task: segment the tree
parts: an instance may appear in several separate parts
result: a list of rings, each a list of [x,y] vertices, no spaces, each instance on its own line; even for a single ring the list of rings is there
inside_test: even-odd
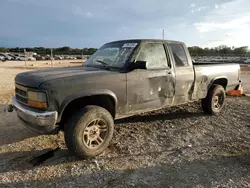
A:
[[[71,50],[71,48],[66,46],[63,47],[59,50],[62,52],[67,52]]]
[[[0,47],[0,52],[4,53],[9,52],[9,49],[7,48]]]
[[[246,46],[242,46],[244,47],[235,48],[234,51],[235,54],[243,55],[249,53],[248,47]]]
[[[249,50],[247,46],[244,46],[236,48],[233,46],[234,47],[229,47],[225,45],[220,45],[220,46],[212,48],[201,48],[197,46],[189,47],[188,48],[191,55],[196,56],[202,56],[207,55],[205,56],[214,55],[245,55],[243,56],[248,55],[250,56],[250,54]]]
[[[89,48],[88,50],[88,54],[90,54],[90,55],[95,53],[97,49],[95,48]]]

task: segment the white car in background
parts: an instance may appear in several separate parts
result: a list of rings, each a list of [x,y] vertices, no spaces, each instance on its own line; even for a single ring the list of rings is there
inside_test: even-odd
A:
[[[36,61],[36,58],[32,57],[27,57],[27,55],[25,60],[25,55],[20,55],[15,59],[21,61],[26,61],[24,60],[29,61]]]
[[[6,55],[10,57],[11,60],[16,60],[16,56],[12,55],[14,54],[6,53]]]
[[[250,58],[244,58],[243,64],[244,63],[250,64]]]
[[[10,60],[8,61],[14,60],[14,57],[12,57],[5,53],[0,53],[0,56],[4,57],[6,62],[7,61]]]
[[[1,62],[6,61],[6,58],[0,54],[0,61],[3,61]]]
[[[220,57],[214,57],[212,60],[212,62],[220,62],[224,60]]]
[[[53,59],[58,60],[63,60],[63,56],[59,56],[57,55],[53,57],[55,58]]]

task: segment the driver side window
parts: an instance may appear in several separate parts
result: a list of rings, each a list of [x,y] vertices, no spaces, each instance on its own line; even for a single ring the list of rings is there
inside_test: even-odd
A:
[[[157,69],[168,68],[167,58],[164,46],[162,43],[144,43],[142,47],[137,58],[137,61],[146,61],[147,63],[147,69]]]

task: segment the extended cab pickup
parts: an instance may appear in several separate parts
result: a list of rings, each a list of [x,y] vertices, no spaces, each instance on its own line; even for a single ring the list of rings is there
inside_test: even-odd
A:
[[[210,114],[217,114],[223,109],[225,98],[225,92],[234,88],[239,84],[240,78],[240,67],[236,64],[205,64],[193,63],[187,48],[184,43],[175,41],[155,40],[146,40],[126,40],[116,41],[105,44],[85,62],[81,66],[60,68],[54,68],[21,73],[16,76],[15,81],[16,86],[13,101],[13,105],[9,106],[9,111],[15,110],[21,121],[28,127],[42,134],[47,134],[56,133],[60,130],[64,130],[66,147],[80,157],[99,155],[109,144],[113,136],[114,124],[114,119],[116,119],[142,112],[178,105],[189,102],[201,100],[201,105],[204,112]]]

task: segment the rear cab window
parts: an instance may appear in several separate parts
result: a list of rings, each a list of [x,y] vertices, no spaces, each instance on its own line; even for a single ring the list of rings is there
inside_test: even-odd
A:
[[[182,44],[174,43],[169,43],[169,46],[173,54],[175,65],[177,67],[188,67],[189,65],[189,64],[188,60],[187,55],[184,48]]]
[[[147,63],[147,69],[160,69],[169,68],[168,63],[169,65],[164,45],[163,43],[142,43],[142,45],[139,53],[136,59],[136,61],[146,61]]]

